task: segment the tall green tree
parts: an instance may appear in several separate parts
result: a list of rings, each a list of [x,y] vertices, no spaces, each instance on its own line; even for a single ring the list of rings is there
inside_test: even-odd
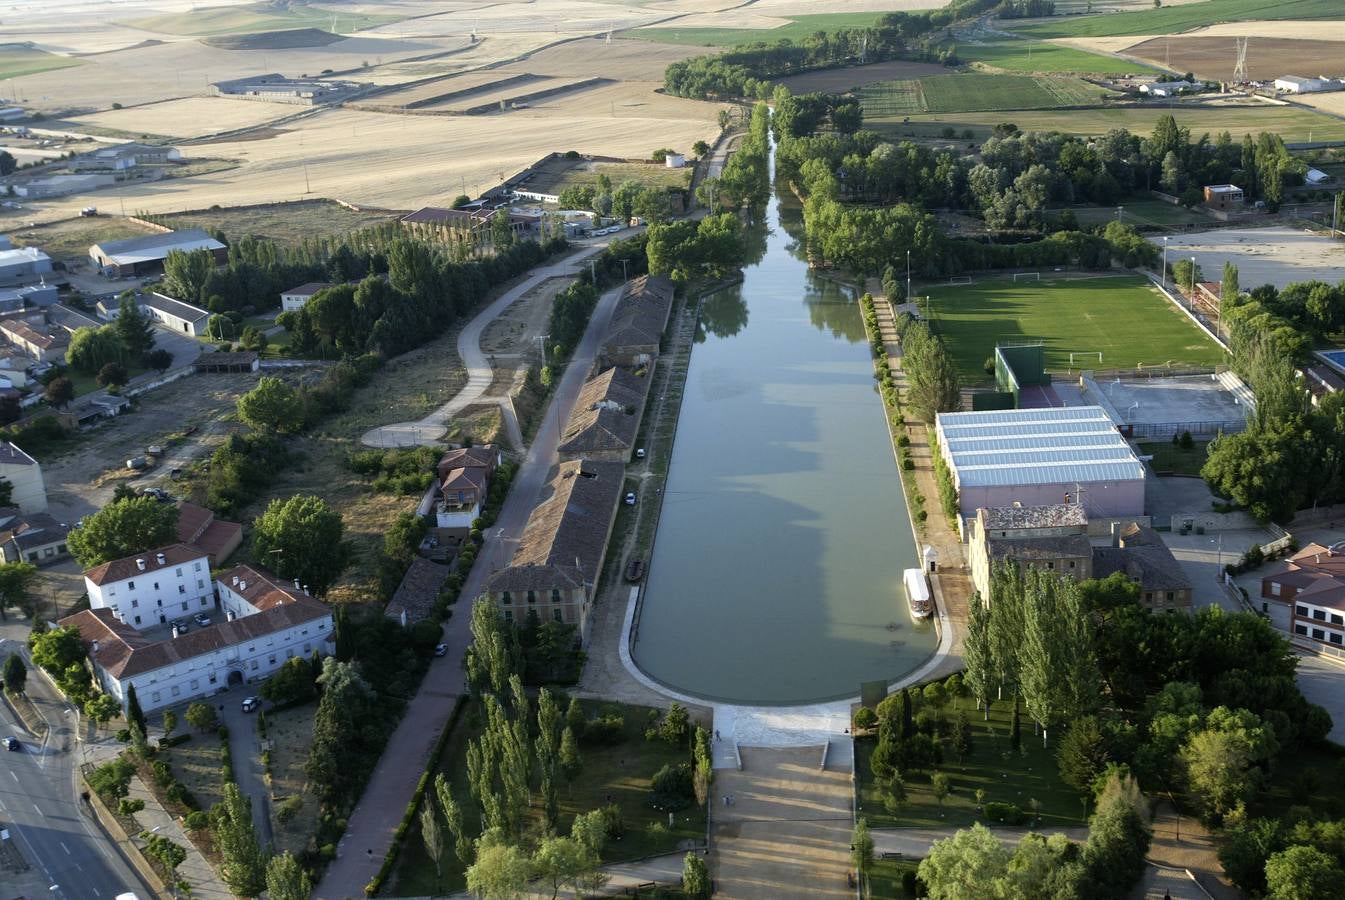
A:
[[[444,837],[439,825],[434,806],[433,796],[427,796],[420,812],[421,836],[426,853],[434,864],[436,872],[436,885],[442,878],[442,860],[445,848]]]
[[[1237,305],[1240,295],[1238,267],[1230,260],[1225,262],[1223,267],[1220,291],[1220,298],[1221,308],[1231,308]]]
[[[587,847],[572,837],[560,836],[549,836],[542,839],[532,859],[532,868],[535,876],[552,889],[552,900],[556,899],[562,887],[576,883],[597,862]]]
[[[134,684],[129,684],[126,693],[126,718],[128,723],[132,723],[139,727],[142,734],[147,734],[147,721],[138,699],[137,693]]]
[[[200,305],[204,299],[204,289],[211,275],[216,271],[217,265],[212,253],[204,248],[190,251],[170,251],[164,262],[165,276],[163,286],[163,292],[171,297],[188,303]]]
[[[508,628],[497,605],[485,598],[478,598],[473,605],[471,615],[471,629],[473,641],[466,654],[466,663],[469,683],[477,693],[491,691],[500,694],[504,692],[510,675],[518,670],[520,655],[515,629]]]
[[[211,811],[215,821],[214,837],[223,862],[218,870],[226,885],[238,896],[254,896],[262,892],[267,886],[266,878],[268,855],[260,843],[252,818],[251,803],[234,782],[226,781],[223,786],[221,802]]]
[[[1148,815],[1148,804],[1133,777],[1113,771],[1099,797],[1096,812],[1090,821],[1089,836],[1084,852],[1087,881],[1092,890],[1091,895],[1102,897],[1124,897],[1130,895],[1143,873],[1152,833]]]
[[[154,327],[149,316],[142,311],[132,295],[123,292],[119,300],[119,310],[113,326],[128,359],[134,361],[139,360],[154,348],[155,340]]]
[[[7,618],[5,611],[9,608],[15,608],[27,615],[33,615],[34,605],[31,593],[31,585],[37,574],[37,567],[27,562],[0,563],[0,620]]]
[[[340,514],[329,506],[325,500],[313,495],[296,495],[285,499],[274,499],[254,524],[253,552],[256,559],[264,560],[269,567],[285,580],[297,579],[312,592],[319,595],[324,594],[348,565],[349,551],[344,541],[344,527]]]
[[[239,398],[237,402],[237,409],[240,419],[250,426],[264,432],[279,434],[292,434],[301,431],[305,427],[304,401],[296,390],[281,379],[271,376],[262,376],[254,388]]]
[[[454,851],[464,869],[472,862],[473,845],[472,839],[465,826],[462,809],[453,793],[451,784],[442,772],[435,777],[435,793],[444,814],[445,823],[454,842]]]
[[[491,832],[487,832],[478,841],[475,860],[466,870],[467,889],[482,900],[518,900],[526,894],[528,879],[533,875],[533,866],[526,854],[516,845]]]
[[[1341,896],[1341,883],[1345,876],[1335,859],[1321,850],[1308,846],[1294,846],[1270,857],[1265,866],[1268,900],[1311,900]]]
[[[16,653],[10,653],[6,658],[0,677],[6,690],[12,694],[22,694],[26,685],[27,668],[21,656]]]
[[[308,900],[312,893],[311,880],[307,872],[288,851],[271,858],[266,869],[266,890],[270,900]]]
[[[964,640],[963,658],[965,667],[964,683],[968,686],[980,709],[984,710],[984,718],[988,719],[992,688],[995,680],[994,671],[993,649],[991,645],[991,612],[984,598],[977,591],[971,598],[968,622]]]
[[[135,497],[112,502],[86,519],[84,525],[68,534],[68,547],[82,567],[88,569],[110,561],[150,551],[177,541],[178,508],[175,504],[163,503],[152,497]]]
[[[682,886],[683,893],[693,900],[706,900],[710,895],[711,883],[708,868],[703,858],[694,852],[687,852],[684,857],[683,863]]]

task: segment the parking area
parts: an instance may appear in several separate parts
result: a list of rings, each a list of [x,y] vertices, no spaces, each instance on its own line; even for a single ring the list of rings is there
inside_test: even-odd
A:
[[[1225,262],[1233,262],[1239,269],[1239,282],[1244,290],[1268,283],[1282,289],[1289,283],[1316,280],[1335,283],[1345,262],[1345,245],[1328,237],[1288,226],[1258,228],[1229,229],[1170,236],[1167,240],[1169,262],[1193,257],[1207,279],[1218,279]]]

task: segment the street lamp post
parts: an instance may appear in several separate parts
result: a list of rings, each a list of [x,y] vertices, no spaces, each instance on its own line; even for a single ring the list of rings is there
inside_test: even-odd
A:
[[[1196,257],[1192,256],[1190,258],[1191,265],[1190,280],[1190,301],[1194,303],[1195,296],[1196,274]]]
[[[1167,255],[1169,243],[1169,236],[1163,236],[1163,257],[1161,279],[1162,287],[1166,289]]]

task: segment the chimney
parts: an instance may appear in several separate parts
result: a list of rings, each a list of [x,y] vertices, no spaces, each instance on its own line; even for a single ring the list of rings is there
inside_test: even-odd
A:
[[[91,645],[92,655],[96,656],[100,649],[100,641],[94,640]]]
[[[309,594],[309,587],[306,583],[302,588],[302,589],[305,595]]]
[[[240,593],[247,591],[247,584],[246,580],[242,580],[238,582],[238,589]]]
[[[232,585],[236,587],[239,582],[239,578],[236,574],[232,578]]]
[[[172,638],[175,639],[179,637],[180,633],[178,626],[174,625],[172,628]]]
[[[144,558],[137,558],[136,562],[138,570],[142,572],[146,570],[146,562]]]
[[[300,590],[300,582],[298,578],[293,579],[293,585],[296,590]]]
[[[226,612],[226,620],[230,622],[235,621],[235,614],[231,609]]]
[[[166,564],[166,557],[164,553],[158,553],[156,556],[156,560],[158,565],[162,566]]]

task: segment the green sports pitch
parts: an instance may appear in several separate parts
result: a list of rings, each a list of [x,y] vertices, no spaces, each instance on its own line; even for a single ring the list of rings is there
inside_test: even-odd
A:
[[[1226,361],[1224,351],[1140,276],[1060,277],[1044,271],[1037,277],[1019,275],[1019,280],[973,276],[970,284],[951,284],[918,289],[919,302],[935,322],[935,330],[943,336],[965,380],[972,383],[986,381],[985,360],[993,355],[996,342],[1035,339],[1045,342],[1047,370],[1112,369],[1169,364],[1210,366]]]

